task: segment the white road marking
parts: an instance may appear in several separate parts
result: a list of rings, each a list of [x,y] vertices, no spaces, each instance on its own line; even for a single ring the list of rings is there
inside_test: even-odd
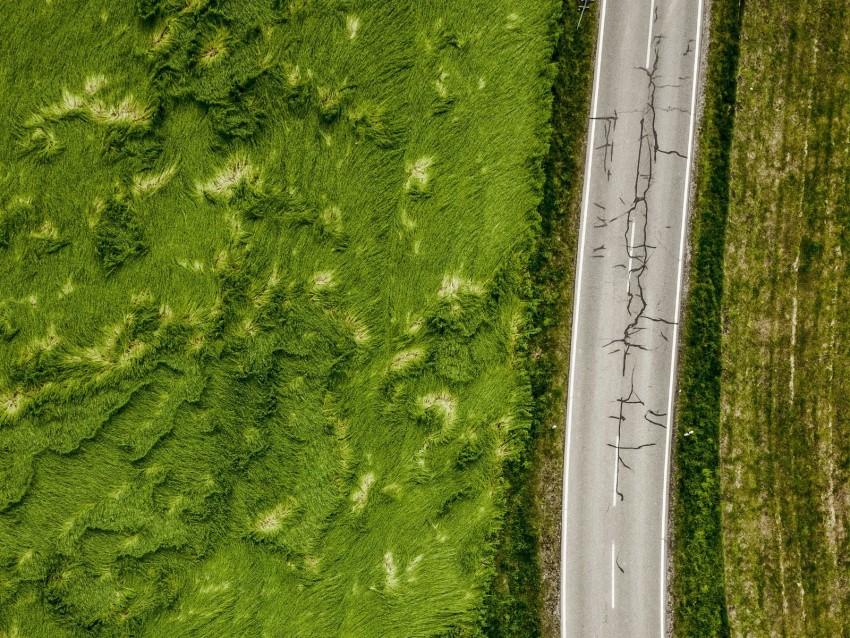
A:
[[[696,45],[694,51],[693,83],[692,88],[688,145],[683,203],[678,266],[676,299],[668,396],[664,471],[661,539],[660,616],[661,620],[660,633],[661,638],[667,638],[666,626],[667,546],[667,520],[669,480],[669,465],[672,431],[673,394],[676,377],[676,365],[682,282],[684,251],[687,223],[695,123],[697,93],[702,27],[703,0],[699,0],[696,30]]]
[[[629,240],[628,253],[629,257],[628,261],[627,274],[628,272],[627,281],[627,285],[626,290],[628,295],[630,288],[630,282],[632,271],[632,253],[634,245],[635,234],[635,230],[637,226],[636,222],[632,224],[630,242]]]
[[[647,45],[647,49],[645,67],[648,72],[650,68],[651,54],[651,47],[652,41],[653,27],[655,8],[655,0],[651,0],[651,5],[650,10]]]
[[[620,439],[619,426],[618,431],[616,439],[615,452],[614,465],[615,463],[614,479],[614,483],[612,489],[612,507],[616,507],[617,503],[617,486],[618,482],[619,462],[619,447]]]
[[[599,90],[607,0],[603,0],[599,25],[599,39],[596,53],[597,59],[593,89],[590,134],[586,164],[584,190],[580,224],[581,228],[575,297],[573,313],[569,377],[571,383],[574,378],[578,324],[577,319],[579,314],[584,255],[592,166],[592,151],[595,147],[596,120],[598,113]],[[568,388],[567,424],[563,497],[562,502],[561,576],[560,616],[562,637],[566,638],[566,597],[567,587],[566,579],[567,521],[567,499],[568,495],[573,398],[575,394]]]
[[[612,540],[611,555],[611,608],[614,609],[615,607],[615,577],[616,567],[615,548],[615,544]]]

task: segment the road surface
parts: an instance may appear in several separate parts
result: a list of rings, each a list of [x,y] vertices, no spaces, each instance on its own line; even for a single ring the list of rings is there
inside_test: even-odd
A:
[[[561,615],[563,637],[662,638],[667,635],[666,601],[667,585],[666,526],[677,339],[679,335],[683,261],[686,236],[698,82],[703,0],[598,0],[599,26],[577,268],[567,413],[562,532]]]

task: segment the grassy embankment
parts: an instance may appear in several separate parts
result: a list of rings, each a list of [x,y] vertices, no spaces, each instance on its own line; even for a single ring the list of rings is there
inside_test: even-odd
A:
[[[733,634],[814,637],[850,637],[850,309],[850,40],[850,14],[845,3],[820,0],[813,2],[747,0],[742,30],[736,124],[733,138],[723,304],[722,472],[725,573],[730,626]]]
[[[573,282],[587,120],[577,115],[589,112],[593,49],[596,31],[595,13],[587,10],[582,18],[581,28],[577,28],[580,12],[576,2],[564,1],[555,53],[551,141],[544,163],[545,176],[544,197],[539,209],[541,229],[531,263],[534,334],[529,343],[533,403],[528,447],[508,464],[508,508],[497,557],[497,570],[489,604],[486,634],[491,637],[556,636],[558,631],[558,612],[564,399],[567,381]]]
[[[549,108],[552,2],[344,2],[98,0],[12,5],[0,27],[0,321],[0,633],[12,636],[397,636],[474,635],[480,631],[505,501],[505,467],[525,446],[537,373],[529,373],[529,264],[535,244]]]
[[[677,407],[673,483],[673,532],[674,540],[672,589],[675,634],[682,637],[725,636],[729,633],[724,587],[719,454],[721,373],[721,304],[723,292],[723,267],[729,194],[730,152],[734,122],[739,48],[740,0],[713,0],[711,7],[711,37],[708,51],[704,109],[699,138],[696,191],[693,211],[690,243],[692,252],[687,306],[684,317],[679,395]]]

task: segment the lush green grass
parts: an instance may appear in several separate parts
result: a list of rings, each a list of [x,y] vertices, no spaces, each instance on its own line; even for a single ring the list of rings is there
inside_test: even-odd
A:
[[[577,3],[565,0],[553,61],[555,70],[552,111],[552,137],[544,162],[544,197],[540,205],[541,229],[530,264],[534,333],[528,345],[533,402],[528,446],[508,464],[508,508],[500,540],[486,629],[488,636],[552,636],[557,635],[560,555],[560,541],[564,395],[567,385],[570,319],[587,121],[575,115],[589,112],[593,50],[596,31],[595,13],[587,10],[582,18],[581,29],[577,29],[580,11]]]
[[[550,101],[553,1],[380,2],[284,0],[143,0],[137,3],[55,1],[12,5],[0,29],[0,310],[0,636],[406,636],[471,635],[480,632],[505,502],[505,468],[526,442],[533,397],[528,364],[532,287],[527,268],[540,228],[538,212]]]
[[[850,127],[850,16],[845,3],[747,0],[742,29],[736,123],[732,146],[730,192],[723,302],[722,469],[724,542],[730,625],[734,634],[820,637],[850,636],[850,376],[850,270],[848,266],[850,202],[848,139]]]
[[[711,8],[711,35],[708,54],[704,109],[699,139],[699,157],[690,242],[692,253],[687,306],[684,319],[675,447],[675,470],[673,476],[673,526],[674,540],[672,590],[675,634],[682,637],[729,636],[729,631],[724,588],[723,545],[721,526],[720,458],[721,328],[721,306],[723,291],[723,268],[729,195],[730,151],[735,115],[741,9],[740,0],[713,0]]]

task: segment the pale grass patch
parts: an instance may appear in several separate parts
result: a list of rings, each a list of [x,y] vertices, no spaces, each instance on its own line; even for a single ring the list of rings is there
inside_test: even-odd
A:
[[[427,186],[430,176],[429,169],[434,163],[434,158],[429,156],[424,156],[411,163],[407,164],[406,169],[408,176],[405,185],[405,190],[410,190],[414,188],[418,189],[422,189]]]
[[[59,295],[58,295],[60,299],[68,296],[74,292],[75,288],[72,277],[70,275],[60,290]]]
[[[456,411],[456,399],[446,391],[438,394],[426,395],[420,399],[422,407],[426,409],[436,407],[443,412],[448,425],[454,422]]]
[[[156,481],[161,481],[166,477],[167,471],[163,465],[159,463],[155,463],[143,469],[143,475],[147,480]]]
[[[400,220],[402,224],[405,228],[409,230],[413,230],[417,225],[415,220],[410,217],[406,208],[402,208],[400,215]]]
[[[60,338],[55,331],[55,327],[51,325],[48,329],[46,335],[42,338],[33,340],[22,352],[24,359],[29,360],[34,358],[41,354],[50,352],[56,348],[60,342]]]
[[[254,169],[246,156],[234,156],[229,161],[212,179],[204,183],[196,184],[198,192],[203,195],[222,196],[229,196],[235,186],[241,182],[250,178],[254,175]]]
[[[375,475],[372,473],[367,473],[361,477],[359,486],[351,495],[351,499],[353,502],[352,511],[356,513],[362,512],[365,508],[368,499],[368,495],[371,488],[375,481]]]
[[[211,594],[220,593],[229,590],[231,587],[231,582],[224,580],[226,581],[208,583],[200,586],[198,590],[200,594]]]
[[[89,95],[93,95],[99,91],[102,87],[106,85],[107,81],[106,77],[104,75],[98,74],[86,78],[84,89],[85,93]]]
[[[268,279],[262,290],[256,293],[251,294],[251,299],[255,307],[261,308],[267,305],[271,300],[280,282],[280,275],[276,265],[273,267]]]
[[[24,127],[31,129],[44,126],[46,123],[44,115],[42,113],[36,112],[27,117],[23,122]],[[45,130],[41,130],[42,135]]]
[[[287,82],[292,88],[297,87],[310,80],[313,78],[313,71],[309,68],[303,73],[298,65],[285,65],[284,71]]]
[[[387,551],[385,554],[383,563],[386,574],[386,586],[391,589],[396,587],[398,584],[397,568],[391,551]]]
[[[435,540],[440,543],[444,543],[448,540],[448,536],[442,530],[441,526],[436,523],[431,523],[431,526],[434,531],[435,536]]]
[[[23,143],[24,148],[28,149],[43,157],[51,157],[55,155],[64,148],[62,143],[53,131],[47,128],[43,128],[39,126],[31,131],[29,135],[29,139]]]
[[[125,350],[121,354],[116,362],[119,367],[127,367],[132,363],[142,358],[149,348],[149,344],[136,340],[131,340]]]
[[[30,237],[37,239],[48,240],[55,241],[59,239],[59,234],[58,230],[51,220],[46,220],[39,229],[30,233]]]
[[[307,571],[314,573],[318,573],[319,569],[321,565],[321,561],[320,557],[316,556],[309,556],[304,558],[304,566]]]
[[[405,569],[407,576],[407,582],[411,583],[416,581],[415,572],[421,563],[424,557],[421,553],[409,562]]]
[[[108,105],[98,100],[93,101],[89,103],[89,111],[94,119],[103,123],[141,124],[149,122],[152,114],[150,107],[143,105],[136,101],[132,95],[128,95],[117,104]]]
[[[176,173],[178,165],[174,164],[160,172],[155,174],[138,174],[133,177],[133,182],[132,191],[136,196],[153,193],[162,188]]]
[[[254,530],[263,535],[270,536],[279,532],[282,528],[285,521],[293,512],[293,503],[287,504],[278,504],[275,508],[260,515],[254,524]]]
[[[206,66],[213,63],[224,55],[227,51],[227,44],[229,37],[229,32],[225,29],[221,27],[216,33],[214,38],[206,44],[199,55],[199,64]]]
[[[445,275],[438,293],[439,297],[454,297],[457,293],[462,292],[481,296],[484,292],[484,286],[471,280],[465,279],[457,275]]]
[[[351,330],[355,342],[360,345],[367,343],[370,337],[368,329],[364,322],[362,320],[350,313],[345,313],[341,319],[342,323]]]
[[[213,263],[213,270],[217,272],[221,271],[226,266],[229,261],[229,251],[226,249],[222,249],[216,256]]]
[[[129,483],[123,483],[111,491],[107,496],[114,500],[118,500],[122,498],[128,492],[129,488]]]
[[[395,355],[390,365],[391,370],[399,370],[407,366],[412,363],[422,360],[424,353],[423,349],[416,348],[401,352]]]
[[[151,49],[157,49],[163,45],[169,40],[171,33],[171,26],[168,24],[164,24],[163,27],[154,34],[151,45]]]
[[[515,310],[511,315],[510,319],[509,338],[508,347],[511,359],[512,361],[515,355],[516,347],[519,341],[525,321],[524,316],[519,310]]]
[[[420,470],[424,471],[426,467],[426,459],[428,452],[430,446],[429,441],[426,440],[421,448],[416,452],[414,456],[415,466]]]
[[[141,533],[137,533],[131,535],[124,539],[119,543],[120,548],[124,550],[129,550],[139,544],[141,540]]]
[[[183,8],[180,12],[187,13],[196,11],[203,8],[209,4],[209,0],[186,0]]]
[[[346,30],[348,38],[352,40],[356,38],[359,28],[360,24],[360,20],[357,16],[353,15],[347,15],[346,18]]]
[[[29,549],[22,552],[17,562],[17,567],[21,568],[31,561],[34,554],[33,549]]]
[[[242,325],[242,329],[245,335],[253,337],[259,333],[259,329],[258,327],[252,318],[246,318]]]
[[[176,264],[181,267],[187,270],[197,273],[203,273],[206,267],[203,262],[197,259],[189,260],[184,258],[177,260]]]
[[[337,235],[341,233],[343,229],[343,223],[341,209],[335,205],[323,209],[319,218],[322,225],[332,234]]]
[[[46,106],[41,109],[41,114],[30,119],[27,123],[40,124],[45,118],[53,120],[59,119],[76,112],[85,112],[86,102],[84,98],[65,89],[62,89],[62,96],[59,101],[53,104]]]
[[[438,95],[442,98],[448,97],[448,90],[446,85],[446,81],[449,77],[448,73],[441,69],[438,77],[435,83]]]
[[[411,323],[408,329],[409,333],[414,335],[418,333],[424,324],[424,319],[421,317],[415,317]]]
[[[67,113],[81,110],[85,107],[86,101],[82,96],[72,93],[66,89],[63,89],[62,93],[62,97],[58,105],[58,108],[61,113]]]
[[[333,271],[322,271],[315,274],[312,279],[312,285],[313,289],[321,289],[328,288],[334,285]]]
[[[3,407],[3,411],[9,416],[14,416],[21,411],[21,406],[23,405],[24,395],[17,391],[12,394],[8,394],[0,398],[0,403]]]

